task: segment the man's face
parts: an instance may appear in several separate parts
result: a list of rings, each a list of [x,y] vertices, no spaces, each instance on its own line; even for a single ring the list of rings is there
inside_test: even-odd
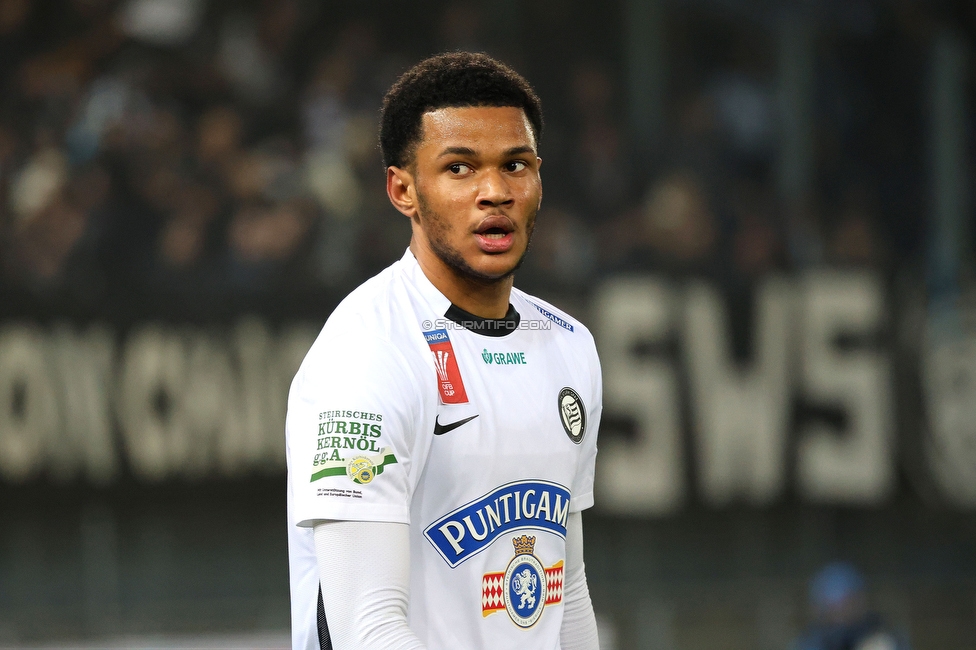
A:
[[[411,215],[416,243],[457,276],[481,282],[493,282],[509,277],[519,265],[527,249],[542,195],[536,144],[528,121],[522,109],[511,107],[465,107],[437,109],[423,115],[422,139],[417,148],[411,169],[416,207]]]

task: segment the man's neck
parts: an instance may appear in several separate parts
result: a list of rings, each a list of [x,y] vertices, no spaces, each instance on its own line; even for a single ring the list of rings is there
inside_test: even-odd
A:
[[[493,282],[481,282],[473,278],[461,276],[453,269],[446,265],[436,254],[412,241],[410,248],[427,279],[454,305],[469,313],[483,318],[504,319],[508,311],[513,283],[513,277],[509,276]]]

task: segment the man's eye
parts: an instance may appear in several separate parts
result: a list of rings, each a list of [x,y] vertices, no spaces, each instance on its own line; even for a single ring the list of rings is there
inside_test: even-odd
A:
[[[468,165],[461,163],[455,163],[448,166],[448,170],[453,174],[458,175],[466,174],[472,170]]]
[[[506,167],[507,171],[512,172],[518,172],[524,170],[527,166],[525,162],[521,161],[512,161],[508,163],[507,162]]]

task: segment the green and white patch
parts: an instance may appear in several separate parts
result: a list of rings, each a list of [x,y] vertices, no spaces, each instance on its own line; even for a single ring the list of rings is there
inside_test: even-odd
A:
[[[485,363],[489,365],[526,365],[525,352],[491,352],[483,348],[482,357]]]
[[[317,426],[316,445],[316,453],[313,459],[313,467],[317,467],[324,462],[339,461],[349,457],[356,452],[363,454],[376,454],[380,452],[379,440],[382,435],[382,415],[365,411],[341,410],[320,412],[320,421]]]
[[[360,484],[367,484],[384,471],[385,466],[398,463],[390,447],[381,448],[378,454],[370,455],[359,455],[346,458],[339,458],[337,450],[332,450],[336,457],[314,463],[322,468],[312,474],[309,482],[314,482],[325,477],[347,475],[354,482]]]

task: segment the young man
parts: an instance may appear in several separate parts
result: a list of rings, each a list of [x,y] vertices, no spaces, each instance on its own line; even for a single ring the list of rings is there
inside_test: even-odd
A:
[[[581,511],[591,505],[597,431],[602,407],[600,368],[592,337],[580,323],[550,305],[513,288],[513,276],[527,250],[542,193],[537,148],[542,122],[540,102],[522,76],[483,54],[452,53],[429,58],[403,75],[384,98],[381,133],[389,199],[412,223],[412,240],[402,259],[355,290],[335,309],[291,385],[287,417],[288,503],[293,648],[469,650],[524,647],[542,650],[597,650],[597,633],[583,566]]]

